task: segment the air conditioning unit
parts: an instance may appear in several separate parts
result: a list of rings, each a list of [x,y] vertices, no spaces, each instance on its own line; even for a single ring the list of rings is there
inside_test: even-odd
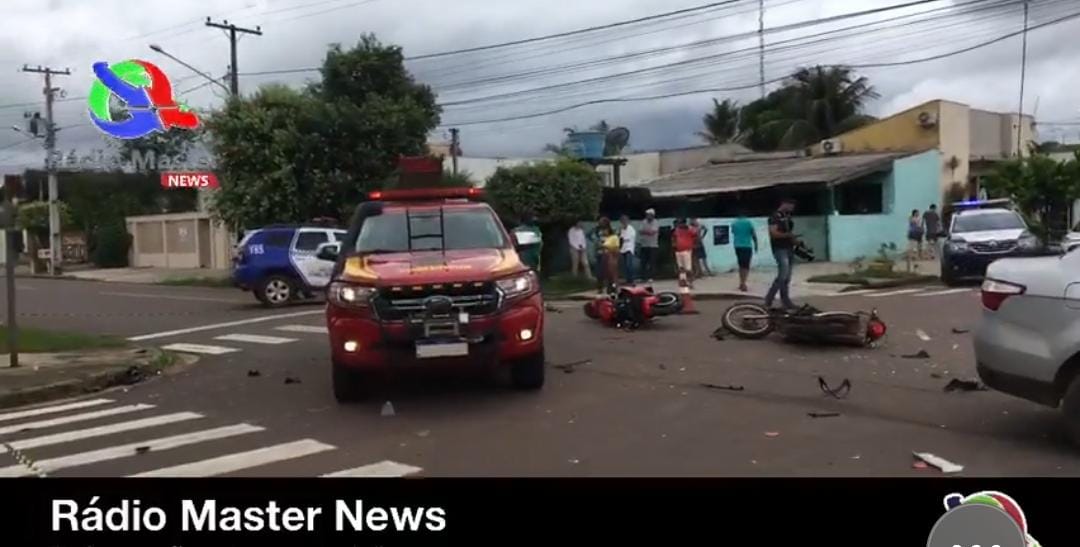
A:
[[[821,142],[822,150],[827,155],[839,154],[838,153],[842,152],[842,141],[838,139],[826,139]]]
[[[936,126],[938,122],[937,115],[931,112],[921,112],[918,117],[918,122],[921,127],[926,128],[931,128]]]

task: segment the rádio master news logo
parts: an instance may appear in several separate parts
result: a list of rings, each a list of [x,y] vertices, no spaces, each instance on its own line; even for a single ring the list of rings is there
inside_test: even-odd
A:
[[[945,497],[944,502],[946,512],[937,522],[931,532],[927,547],[1040,547],[1039,543],[1028,534],[1028,526],[1025,514],[1015,500],[1006,494],[995,491],[983,491],[967,496],[954,493]]]
[[[93,65],[96,80],[91,87],[88,99],[90,119],[102,132],[119,139],[135,139],[174,127],[193,130],[199,123],[198,117],[186,105],[178,104],[174,98],[171,83],[162,70],[150,62],[139,60],[128,60],[110,65],[104,62],[98,62]],[[115,119],[111,104],[113,96],[120,101],[128,116],[122,119]]]

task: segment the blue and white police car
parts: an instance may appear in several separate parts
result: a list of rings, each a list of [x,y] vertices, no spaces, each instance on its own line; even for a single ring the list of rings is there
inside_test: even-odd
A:
[[[268,307],[281,307],[301,298],[312,298],[329,283],[334,263],[316,258],[317,251],[323,244],[341,242],[346,234],[345,230],[316,226],[274,225],[246,232],[234,253],[232,279],[235,286],[245,291],[251,291],[259,302]]]

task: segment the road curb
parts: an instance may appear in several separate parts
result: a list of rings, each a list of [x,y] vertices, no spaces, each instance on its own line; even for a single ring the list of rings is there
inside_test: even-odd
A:
[[[0,394],[0,409],[22,406],[75,397],[101,391],[120,386],[134,385],[153,378],[175,367],[192,365],[197,360],[171,352],[166,352],[156,348],[146,348],[153,354],[148,362],[137,364],[117,364],[114,368],[81,378],[76,378],[6,393]]]

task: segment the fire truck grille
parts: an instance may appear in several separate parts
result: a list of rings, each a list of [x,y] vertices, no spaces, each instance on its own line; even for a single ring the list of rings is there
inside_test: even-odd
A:
[[[450,283],[443,284],[416,286],[398,286],[382,289],[376,298],[374,304],[379,317],[384,320],[403,320],[410,316],[426,314],[430,309],[435,297],[449,297],[451,307],[454,312],[465,312],[471,315],[487,315],[495,312],[499,302],[499,295],[493,283]]]

